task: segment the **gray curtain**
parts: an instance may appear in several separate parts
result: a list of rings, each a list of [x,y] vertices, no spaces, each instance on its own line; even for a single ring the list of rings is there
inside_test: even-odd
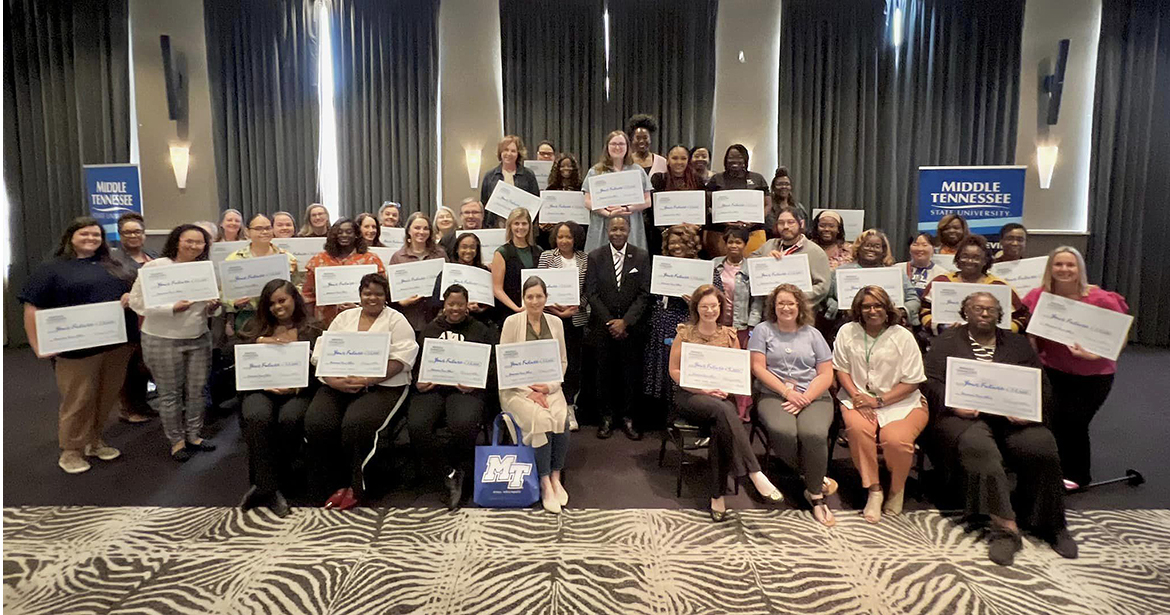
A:
[[[653,149],[663,155],[672,144],[711,146],[713,139],[712,124],[715,78],[715,35],[718,0],[640,0],[609,2],[611,50],[610,67],[611,89],[611,107],[616,116],[610,121],[613,128],[624,127],[626,118],[638,112],[656,116],[660,129],[654,138]]]
[[[317,165],[318,148],[317,59],[312,0],[205,0],[205,26],[217,177],[220,209],[237,208],[246,216],[284,209],[300,218],[309,204],[318,200]]]
[[[916,220],[917,167],[928,165],[1012,164],[1017,126],[1023,3],[1018,0],[908,0],[903,3],[907,25],[903,44],[896,48],[891,43],[885,3],[875,0],[842,0],[829,5],[818,0],[786,0],[782,11],[779,104],[779,160],[792,173],[795,196],[809,208],[830,207],[866,209],[868,225],[884,228],[900,255]],[[756,169],[770,179],[773,169]]]
[[[83,164],[129,163],[130,117],[127,6],[125,0],[104,2],[71,2],[64,0],[6,0],[4,6],[4,175],[11,209],[9,223],[11,263],[4,299],[6,342],[25,342],[20,308],[14,297],[27,280],[30,272],[54,250],[64,229],[74,217],[89,213],[84,201]]]
[[[1090,281],[1125,295],[1136,319],[1130,336],[1139,343],[1170,346],[1170,259],[1164,243],[1170,234],[1170,209],[1167,202],[1170,186],[1170,128],[1166,122],[1170,104],[1170,6],[1162,0],[1105,0],[1103,5],[1096,77],[1090,186],[1091,232],[1087,257]]]
[[[361,212],[374,212],[385,199],[403,203],[404,215],[416,211],[435,211],[438,156],[437,129],[438,52],[437,33],[438,2],[434,0],[332,0],[335,94],[337,117],[341,214],[351,217]]]
[[[534,157],[536,144],[542,140],[551,140],[559,151],[574,154],[584,168],[592,164],[607,133],[622,126],[606,116],[603,0],[563,0],[553,3],[543,0],[500,0],[504,133],[520,135],[529,147],[529,155]],[[485,170],[494,167],[485,161]]]

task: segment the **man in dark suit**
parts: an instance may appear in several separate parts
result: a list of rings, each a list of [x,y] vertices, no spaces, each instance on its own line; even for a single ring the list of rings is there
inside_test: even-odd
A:
[[[644,329],[643,316],[649,301],[651,262],[647,251],[627,243],[630,227],[628,217],[614,216],[607,220],[608,244],[589,253],[585,287],[586,296],[591,312],[587,334],[595,347],[598,359],[596,392],[601,420],[597,436],[603,439],[611,437],[614,419],[621,419],[624,432],[633,441],[642,437],[633,420],[632,412],[643,368],[641,360]]]

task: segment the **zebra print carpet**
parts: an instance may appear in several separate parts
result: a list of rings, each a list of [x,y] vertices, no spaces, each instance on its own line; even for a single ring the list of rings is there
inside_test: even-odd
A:
[[[347,513],[298,508],[288,519],[225,508],[148,508],[34,507],[3,509],[5,613],[61,615],[79,613],[285,613],[294,614],[469,613],[631,613],[881,613],[1043,614],[1170,613],[1170,510],[1069,512],[1071,528],[1080,543],[1080,560],[1063,560],[1045,544],[1028,539],[1012,568],[991,564],[981,537],[933,511],[911,512],[870,526],[853,511],[838,511],[839,525],[830,531],[814,525],[805,511],[737,511],[728,523],[713,525],[701,510],[568,510],[559,517],[533,510],[356,509]]]

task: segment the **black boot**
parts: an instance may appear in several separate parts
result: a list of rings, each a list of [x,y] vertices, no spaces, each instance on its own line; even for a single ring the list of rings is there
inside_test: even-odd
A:
[[[597,437],[600,439],[607,439],[611,437],[613,433],[612,419],[608,417],[602,417],[597,433]]]

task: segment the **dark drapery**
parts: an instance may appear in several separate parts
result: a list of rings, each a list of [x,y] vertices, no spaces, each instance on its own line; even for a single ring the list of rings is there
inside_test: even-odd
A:
[[[718,0],[640,0],[636,1],[615,1],[609,3],[611,52],[610,64],[611,92],[611,107],[617,114],[615,128],[624,127],[626,118],[636,113],[647,113],[656,117],[660,127],[652,148],[664,156],[672,144],[711,146],[715,77],[715,37]]]
[[[778,139],[780,163],[789,167],[796,195],[807,207],[865,208],[868,225],[883,228],[899,250],[916,224],[917,167],[929,165],[1010,164],[1014,159],[1017,126],[1023,3],[1018,0],[907,0],[904,5],[906,27],[903,45],[894,48],[885,3],[874,0],[843,0],[830,5],[817,0],[786,0],[781,19],[781,38]]]
[[[63,0],[6,0],[4,7],[4,174],[11,209],[9,223],[11,262],[4,305],[7,342],[25,342],[21,312],[13,297],[27,280],[30,272],[56,247],[61,233],[74,217],[88,213],[84,200],[83,164],[129,162],[130,140],[130,115],[127,10],[126,0],[103,2],[70,2]]]
[[[1087,254],[1090,280],[1125,295],[1136,319],[1130,334],[1136,342],[1166,346],[1170,342],[1170,258],[1165,243],[1170,233],[1170,209],[1167,202],[1170,186],[1170,128],[1166,121],[1170,103],[1170,6],[1161,0],[1105,0],[1103,5],[1096,75],[1090,186],[1091,232]]]
[[[520,135],[529,147],[529,155],[534,157],[536,144],[542,140],[551,140],[558,150],[575,155],[585,169],[598,154],[605,134],[622,126],[606,116],[605,79],[605,46],[603,23],[604,0],[560,0],[554,4],[544,0],[500,0],[501,46],[504,132]],[[485,160],[485,169],[495,165]]]
[[[437,30],[438,2],[434,0],[334,0],[332,8],[335,92],[337,120],[341,215],[353,217],[356,213],[375,211],[385,199],[403,203],[404,215],[416,211],[435,211],[438,155],[437,128],[438,56]]]
[[[247,216],[284,209],[300,218],[309,204],[318,200],[317,164],[318,144],[317,50],[312,0],[205,0],[205,26],[218,189],[220,209],[237,208]]]

